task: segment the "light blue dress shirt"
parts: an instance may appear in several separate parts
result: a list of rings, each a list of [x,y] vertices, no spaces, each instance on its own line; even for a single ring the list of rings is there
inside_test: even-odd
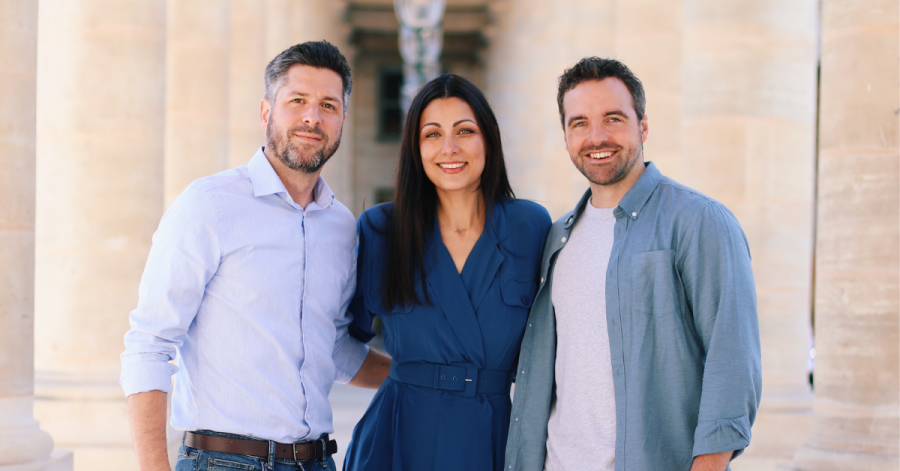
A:
[[[140,285],[138,306],[130,315],[131,330],[126,334],[120,382],[126,395],[153,390],[169,391],[171,374],[175,374],[171,423],[178,430],[210,430],[244,435],[286,443],[315,438],[334,431],[328,396],[334,381],[350,382],[368,354],[368,347],[348,335],[348,306],[356,287],[356,228],[353,214],[337,200],[321,177],[314,188],[314,200],[304,209],[295,203],[260,149],[247,165],[195,181],[173,203],[159,224]],[[177,353],[177,367],[170,363]]]

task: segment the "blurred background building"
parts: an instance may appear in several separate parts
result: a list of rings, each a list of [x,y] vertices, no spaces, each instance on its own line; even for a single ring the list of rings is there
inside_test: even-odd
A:
[[[626,63],[645,84],[650,131],[644,153],[662,172],[723,202],[738,217],[750,241],[758,295],[763,361],[763,398],[749,450],[733,463],[733,470],[897,470],[900,466],[900,173],[900,0],[445,0],[441,68],[469,78],[484,90],[499,120],[512,185],[517,195],[543,204],[555,218],[571,208],[588,186],[566,155],[555,100],[557,76],[583,56],[614,57]],[[336,194],[354,213],[391,197],[402,119],[403,60],[398,48],[398,20],[391,0],[0,0],[0,470],[72,470],[80,471],[137,470],[119,377],[119,355],[153,232],[168,205],[193,179],[246,163],[265,138],[258,119],[265,64],[279,52],[297,42],[325,39],[337,45],[352,63],[354,84],[342,145],[322,173]],[[338,387],[333,395],[339,436],[346,437],[371,394]],[[814,389],[810,385],[810,351],[815,338]]]

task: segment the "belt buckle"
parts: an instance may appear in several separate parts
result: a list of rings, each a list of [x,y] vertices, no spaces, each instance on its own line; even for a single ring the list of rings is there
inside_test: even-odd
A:
[[[299,462],[301,460],[298,460],[297,455],[297,447],[296,449],[297,442],[295,442],[291,444],[292,448],[293,456],[295,462]]]
[[[474,397],[477,391],[478,373],[478,368],[473,365],[466,365],[465,388],[462,395],[466,397]]]

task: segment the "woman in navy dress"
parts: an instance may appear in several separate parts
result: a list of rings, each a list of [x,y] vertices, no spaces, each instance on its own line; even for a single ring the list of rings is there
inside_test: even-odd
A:
[[[394,201],[368,209],[358,221],[359,242],[357,291],[350,307],[356,317],[350,332],[365,341],[375,334],[370,330],[372,315],[382,318],[385,350],[392,356],[392,370],[354,430],[343,468],[350,471],[502,470],[510,416],[510,386],[530,307],[537,289],[542,248],[551,223],[547,210],[535,203],[514,199],[506,174],[499,131],[495,117],[481,92],[469,81],[448,73],[426,84],[412,101],[405,125]]]

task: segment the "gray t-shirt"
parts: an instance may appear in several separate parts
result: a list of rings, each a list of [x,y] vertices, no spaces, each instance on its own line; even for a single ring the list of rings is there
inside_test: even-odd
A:
[[[548,426],[547,452],[545,466],[546,471],[614,470],[616,435],[616,408],[607,324],[605,289],[607,269],[614,240],[615,217],[612,208],[596,208],[589,203],[573,228],[569,240],[559,254],[553,275],[551,298],[556,317],[557,349],[555,368],[556,399],[551,408]]]

